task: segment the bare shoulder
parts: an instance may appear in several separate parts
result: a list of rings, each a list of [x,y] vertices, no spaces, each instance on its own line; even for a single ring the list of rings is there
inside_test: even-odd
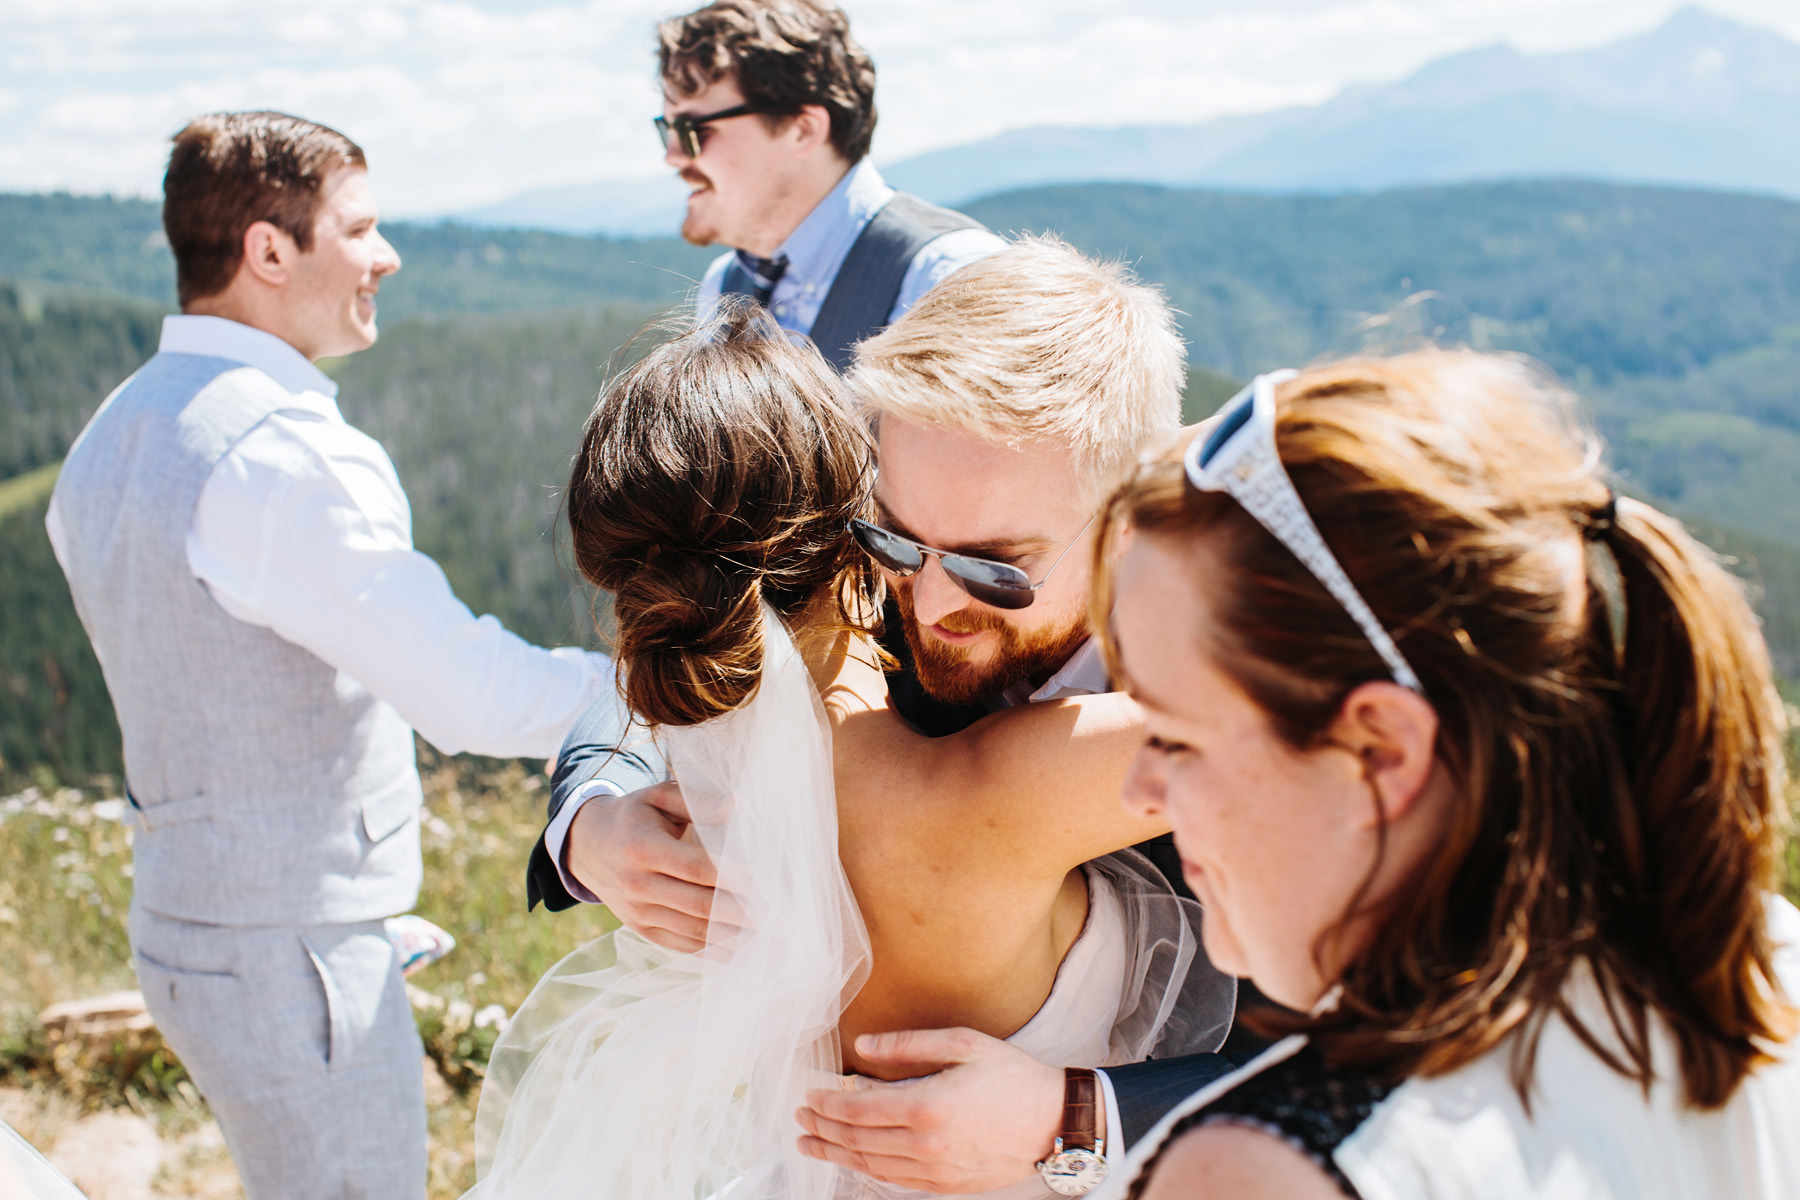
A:
[[[1343,1200],[1343,1193],[1329,1176],[1298,1150],[1270,1134],[1244,1125],[1222,1123],[1201,1127],[1179,1137],[1162,1154],[1143,1200],[1196,1200],[1204,1196],[1227,1196],[1257,1200]]]

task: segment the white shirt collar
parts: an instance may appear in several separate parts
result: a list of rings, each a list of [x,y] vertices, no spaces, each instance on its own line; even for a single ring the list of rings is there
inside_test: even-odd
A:
[[[1040,702],[1070,696],[1098,694],[1113,690],[1098,642],[1091,637],[1038,689],[1026,692],[1027,683],[1019,682],[1004,690],[1003,697],[1009,705]]]
[[[158,352],[188,354],[229,359],[260,370],[290,393],[317,393],[329,401],[335,401],[339,386],[290,344],[269,332],[225,318],[199,315],[171,315],[164,318]]]

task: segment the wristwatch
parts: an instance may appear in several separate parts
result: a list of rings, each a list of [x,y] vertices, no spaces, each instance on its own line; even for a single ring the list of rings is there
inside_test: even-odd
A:
[[[1059,1195],[1076,1196],[1086,1194],[1106,1177],[1108,1167],[1103,1140],[1097,1136],[1099,1085],[1095,1071],[1084,1068],[1066,1068],[1064,1109],[1060,1135],[1055,1138],[1051,1154],[1036,1166],[1046,1185]]]

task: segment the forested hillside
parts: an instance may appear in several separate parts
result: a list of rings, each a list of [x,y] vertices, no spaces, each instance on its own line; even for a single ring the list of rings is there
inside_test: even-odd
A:
[[[575,237],[524,230],[481,230],[460,226],[383,223],[382,230],[403,258],[403,272],[383,285],[380,301],[384,320],[469,313],[536,312],[593,308],[624,303],[654,308],[679,303],[697,281],[715,252],[690,246],[676,238],[642,239]],[[0,278],[37,283],[54,290],[133,296],[172,309],[175,303],[173,267],[161,225],[159,205],[145,201],[73,196],[0,194]]]
[[[979,202],[969,211],[1000,230],[1056,230],[1086,250],[1124,258],[1165,289],[1182,313],[1192,361],[1236,377],[1365,349],[1401,348],[1420,337],[1531,354],[1554,368],[1588,400],[1626,485],[1691,515],[1800,546],[1800,503],[1769,503],[1800,475],[1800,203],[1769,198],[1579,182],[1523,182],[1335,196],[1267,196],[1194,192],[1143,186],[1082,186],[1011,193]]]
[[[1056,230],[1086,250],[1127,258],[1172,296],[1191,346],[1191,414],[1207,411],[1250,371],[1347,352],[1402,347],[1422,337],[1533,353],[1558,370],[1586,396],[1626,486],[1684,514],[1762,589],[1759,603],[1783,668],[1800,674],[1800,506],[1790,501],[1800,444],[1800,204],[1666,189],[1555,182],[1412,190],[1373,196],[1276,197],[1101,186],[1043,189],[993,197],[972,210],[997,230]],[[554,552],[556,498],[576,436],[610,358],[656,309],[683,301],[709,254],[671,239],[637,241],[406,225],[387,227],[407,264],[382,290],[383,338],[371,352],[323,365],[342,384],[342,411],[389,446],[412,499],[417,543],[442,563],[460,596],[534,639],[557,642],[587,637],[590,601]],[[41,530],[54,465],[101,398],[153,351],[158,317],[172,301],[171,270],[153,204],[59,196],[0,196],[0,779],[44,764],[66,779],[117,768],[117,736],[103,689]]]
[[[546,644],[594,643],[592,597],[555,547],[558,490],[566,481],[570,457],[609,360],[649,316],[645,310],[617,307],[586,313],[520,318],[423,319],[395,326],[369,353],[323,364],[340,383],[344,416],[381,440],[392,456],[412,502],[415,542],[439,561],[458,594],[479,612],[493,612],[524,636]],[[0,484],[0,786],[45,765],[61,779],[118,771],[118,736],[108,697],[44,532],[43,523],[55,465]],[[68,413],[89,412],[105,391],[91,390],[66,398]],[[140,359],[112,346],[112,379],[123,378]]]
[[[0,280],[0,480],[60,459],[97,403],[134,368],[155,352],[162,309],[149,303],[127,299],[47,295]]]
[[[1182,309],[1192,360],[1237,375],[1356,347],[1364,323],[1424,289],[1441,293],[1473,343],[1530,352],[1577,383],[1609,383],[1624,377],[1671,377],[1800,328],[1800,203],[1759,197],[1576,182],[1522,182],[1328,196],[1207,193],[1143,186],[1082,186],[1011,193],[975,203],[970,213],[999,229],[1055,229],[1086,250],[1130,259]]]

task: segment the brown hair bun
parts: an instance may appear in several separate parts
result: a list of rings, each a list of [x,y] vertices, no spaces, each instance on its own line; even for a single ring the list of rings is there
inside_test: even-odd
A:
[[[654,724],[691,725],[732,710],[754,695],[763,660],[760,601],[791,622],[827,589],[838,588],[840,609],[859,591],[871,595],[876,582],[866,559],[847,537],[847,521],[865,510],[873,485],[872,442],[842,396],[837,376],[809,344],[796,345],[760,307],[726,296],[717,317],[668,341],[612,380],[597,399],[572,469],[566,502],[576,563],[585,578],[612,593],[625,699],[633,711]]]

